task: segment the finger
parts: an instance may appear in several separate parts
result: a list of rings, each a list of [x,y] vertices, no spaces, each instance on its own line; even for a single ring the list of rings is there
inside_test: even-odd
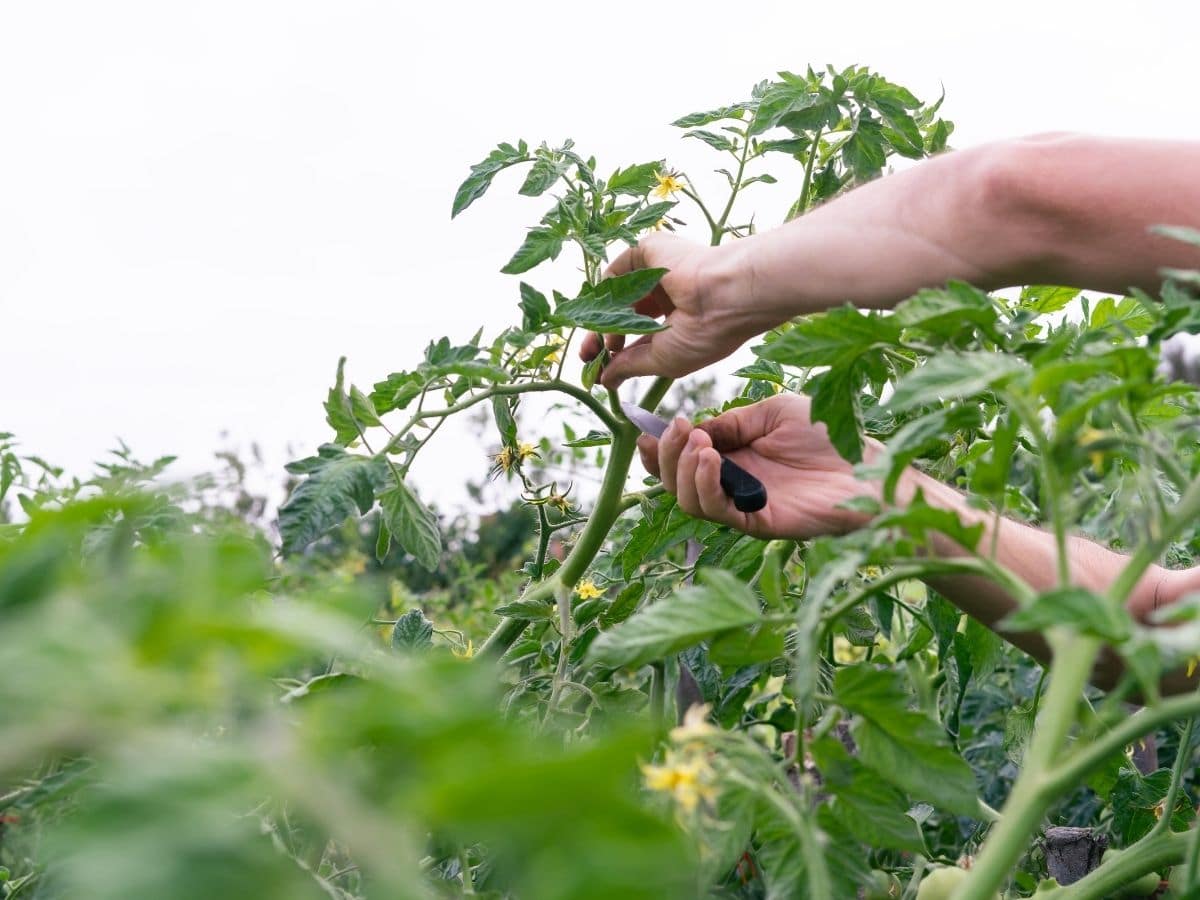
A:
[[[604,278],[616,277],[645,267],[645,253],[640,243],[626,249],[615,258],[607,267],[604,272]]]
[[[676,496],[679,507],[690,515],[699,517],[704,514],[699,500],[696,480],[700,451],[710,446],[706,436],[700,431],[693,429],[680,455],[676,471]]]
[[[595,333],[587,333],[580,345],[579,350],[579,356],[585,362],[589,362],[598,355],[602,347],[602,336]]]
[[[637,441],[637,445],[642,464],[648,473],[657,477],[660,471],[659,460],[659,441],[650,435],[640,435]]]
[[[726,496],[720,483],[721,455],[710,445],[699,450],[695,481],[698,500],[704,518],[714,521],[729,523],[730,519],[729,510],[730,501]]]
[[[747,446],[770,431],[773,425],[775,411],[769,399],[747,406],[734,408],[723,413],[698,425],[710,438],[713,446],[720,452],[729,452]]]
[[[678,462],[692,428],[691,424],[682,416],[678,416],[663,434],[658,441],[660,479],[668,492],[675,493],[677,484],[676,473]]]
[[[626,339],[625,335],[621,334],[608,334],[604,336],[604,346],[611,352],[615,352],[620,350],[624,347]]]
[[[614,390],[627,379],[641,375],[671,374],[658,371],[652,346],[654,335],[647,335],[626,347],[613,357],[600,375],[600,380],[603,386]]]

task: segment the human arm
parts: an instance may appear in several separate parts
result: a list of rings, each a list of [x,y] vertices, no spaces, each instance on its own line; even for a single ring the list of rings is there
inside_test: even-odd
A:
[[[849,532],[866,524],[870,517],[844,506],[850,498],[865,495],[881,498],[880,484],[855,478],[852,467],[838,455],[829,442],[824,425],[810,421],[808,399],[795,395],[783,394],[750,406],[738,408],[694,427],[679,417],[657,441],[645,436],[638,442],[644,465],[659,476],[685,512],[735,527],[757,536],[801,539]],[[984,528],[979,548],[1038,592],[1057,586],[1056,547],[1053,536],[1031,526],[991,515],[970,506],[958,491],[910,467],[899,480],[897,502],[909,503],[919,490],[929,504],[954,512],[966,524],[978,523]],[[1051,656],[1047,644],[1038,633],[1007,631],[996,626],[1017,606],[1013,597],[993,581],[973,575],[931,578],[931,586],[962,610],[1044,662]],[[1133,617],[1144,622],[1156,606],[1166,606],[1200,586],[1200,569],[1173,571],[1152,565],[1138,582],[1126,603]],[[1103,594],[1127,562],[1128,558],[1082,538],[1071,537],[1067,546],[1070,582]],[[772,499],[760,513],[739,513],[719,486],[720,451],[766,483]],[[934,535],[931,552],[939,558],[951,559],[971,554],[944,535]],[[1120,663],[1115,657],[1105,656],[1093,677],[1098,684],[1112,685],[1120,675]],[[1196,681],[1174,672],[1164,681],[1163,690],[1175,692],[1194,687]],[[866,451],[868,459],[882,448],[871,442]]]
[[[1032,283],[1062,284],[1120,293],[1134,286],[1153,291],[1159,286],[1162,266],[1195,266],[1197,250],[1149,231],[1157,223],[1200,227],[1200,142],[1151,141],[1064,135],[1048,135],[991,144],[942,155],[860,187],[783,226],[716,248],[700,247],[675,236],[655,234],[613,261],[610,275],[655,265],[671,269],[659,289],[637,305],[644,314],[666,316],[669,328],[620,349],[624,340],[613,335],[607,344],[618,351],[601,378],[610,387],[635,374],[683,375],[723,357],[748,339],[795,316],[849,303],[858,307],[889,308],[915,292],[960,278],[987,290]],[[580,351],[589,360],[600,350],[599,338],[590,335]]]

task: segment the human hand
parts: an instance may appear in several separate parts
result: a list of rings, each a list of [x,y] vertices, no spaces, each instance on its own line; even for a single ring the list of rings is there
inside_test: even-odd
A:
[[[844,533],[862,525],[865,517],[837,507],[848,499],[865,494],[879,496],[878,485],[855,478],[851,465],[838,454],[829,440],[824,424],[811,422],[808,398],[792,394],[781,394],[755,404],[733,409],[694,427],[682,417],[677,417],[659,439],[644,435],[637,441],[645,469],[660,477],[667,491],[676,495],[680,507],[688,514],[731,526],[759,537],[803,539],[823,535]],[[722,453],[765,483],[769,499],[765,508],[755,513],[741,513],[721,489],[719,478]]]
[[[666,268],[668,272],[652,292],[633,306],[638,313],[653,317],[665,316],[666,330],[646,335],[625,348],[625,335],[586,336],[579,353],[584,361],[591,361],[605,346],[613,355],[600,376],[601,384],[612,389],[630,377],[641,375],[681,377],[728,356],[744,342],[779,323],[753,314],[752,299],[736,286],[738,278],[732,248],[704,247],[669,233],[651,234],[616,258],[604,273],[608,278],[644,268]]]

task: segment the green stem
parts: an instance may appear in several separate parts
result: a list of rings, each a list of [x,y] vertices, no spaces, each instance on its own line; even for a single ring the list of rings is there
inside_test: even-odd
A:
[[[506,396],[539,392],[560,392],[575,398],[594,412],[611,432],[621,428],[621,422],[596,398],[582,388],[561,380],[552,380],[541,382],[520,382],[495,385],[445,409],[420,412],[416,413],[405,428],[400,430],[381,452],[387,454],[394,450],[411,425],[417,421],[429,418],[441,418],[458,413],[494,396]]]
[[[819,141],[824,128],[818,128],[813,140],[805,167],[805,172],[799,197],[789,210],[784,222],[790,221],[806,211],[809,206],[809,194],[814,163],[819,151]]]
[[[622,494],[636,447],[637,429],[626,420],[618,421],[614,419],[612,447],[597,501],[572,550],[552,577],[541,582],[531,582],[520,599],[539,599],[552,595],[559,584],[571,590],[591,564],[619,515],[627,508],[622,506]],[[480,648],[479,657],[498,658],[516,641],[528,624],[528,619],[506,618],[499,623]],[[669,378],[657,377],[639,403],[642,408],[653,411],[669,390],[673,382]],[[609,411],[600,406],[606,416],[610,416]],[[588,394],[588,399],[601,405]]]
[[[462,890],[464,895],[474,895],[475,893],[472,875],[467,851],[465,847],[460,849],[459,854],[459,863],[461,872]]]
[[[826,863],[824,849],[813,827],[814,818],[801,813],[769,786],[743,776],[740,772],[734,771],[727,774],[729,780],[764,798],[792,828],[797,837],[804,861],[806,878],[809,889],[809,896],[816,898],[830,898],[834,896]]]
[[[651,663],[650,708],[651,721],[656,732],[665,732],[665,689],[666,677],[665,664],[661,661]]]
[[[1058,795],[1080,784],[1086,775],[1142,736],[1169,722],[1200,714],[1200,694],[1187,694],[1166,699],[1151,707],[1145,707],[1122,721],[1110,731],[1091,740],[1061,763],[1046,773],[1043,781],[1047,792]]]
[[[1042,493],[1047,497],[1052,528],[1057,548],[1056,557],[1058,579],[1060,587],[1067,587],[1070,581],[1069,560],[1066,543],[1066,524],[1062,501],[1065,491],[1055,465],[1051,446],[1043,430],[1035,409],[1029,404],[1024,396],[1013,393],[1005,393],[1010,405],[1032,436],[1041,462]]]
[[[992,579],[1006,589],[1021,606],[1029,605],[1036,593],[1019,578],[1001,567],[984,558],[974,559],[936,559],[920,560],[910,566],[900,565],[847,597],[823,615],[823,627],[827,632],[839,618],[864,602],[872,595],[885,588],[903,581],[925,579],[932,576],[955,575],[973,575]]]
[[[1123,606],[1147,568],[1157,561],[1177,536],[1186,528],[1192,525],[1200,514],[1200,478],[1192,481],[1176,506],[1173,514],[1164,525],[1159,536],[1139,546],[1121,571],[1111,584],[1107,594],[1109,602],[1114,606]]]
[[[1056,628],[1046,637],[1054,653],[1047,692],[1021,772],[1002,811],[1002,819],[989,834],[957,900],[990,900],[1009,877],[1021,855],[1027,851],[1029,840],[1056,795],[1046,788],[1046,775],[1059,754],[1076,719],[1078,703],[1100,650],[1100,641],[1091,637],[1066,633]]]
[[[710,228],[710,232],[715,234],[719,232],[719,227],[709,211],[698,195],[690,189],[685,187],[681,189],[682,193],[696,203],[704,216]]]
[[[1165,868],[1183,861],[1190,833],[1182,832],[1148,836],[1138,841],[1118,857],[1105,863],[1077,882],[1067,887],[1044,893],[1046,900],[1101,900],[1118,895],[1120,889],[1139,877],[1149,872],[1162,872]],[[1036,895],[1041,900],[1043,894]]]
[[[1150,832],[1148,836],[1154,836],[1170,830],[1170,825],[1181,788],[1186,764],[1192,759],[1191,742],[1195,721],[1194,717],[1188,719],[1179,742],[1175,761],[1172,770],[1172,775],[1169,788],[1163,802],[1163,813]]]
[[[746,164],[749,158],[751,141],[748,135],[744,141],[737,171],[728,200],[720,217],[712,231],[711,244],[716,247],[721,241],[725,228],[741,186]]]

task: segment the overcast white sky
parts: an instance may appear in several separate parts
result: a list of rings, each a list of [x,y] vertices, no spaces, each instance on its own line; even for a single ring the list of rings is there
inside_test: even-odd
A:
[[[1200,4],[1187,0],[1150,0],[1133,5],[1099,2],[719,3],[697,2],[516,3],[284,2],[39,2],[0,4],[0,430],[16,431],[26,448],[81,472],[120,435],[141,455],[179,454],[179,474],[209,468],[222,431],[241,444],[257,439],[270,459],[282,464],[286,443],[305,453],[328,436],[320,406],[339,355],[349,356],[349,377],[362,386],[415,363],[429,337],[466,338],[482,323],[492,332],[512,321],[517,279],[497,273],[546,203],[515,197],[516,177],[500,179],[491,194],[452,224],[448,215],[455,186],[498,140],[575,138],[582,152],[599,156],[602,168],[663,157],[695,174],[720,163],[699,142],[681,142],[668,123],[678,115],[742,98],[754,82],[782,68],[863,63],[931,100],[946,89],[943,113],[956,122],[955,147],[1049,129],[1200,139],[1196,62]],[[426,496],[452,502],[486,467],[479,445],[451,437],[413,470]],[[568,265],[533,277],[544,288],[578,286]]]

